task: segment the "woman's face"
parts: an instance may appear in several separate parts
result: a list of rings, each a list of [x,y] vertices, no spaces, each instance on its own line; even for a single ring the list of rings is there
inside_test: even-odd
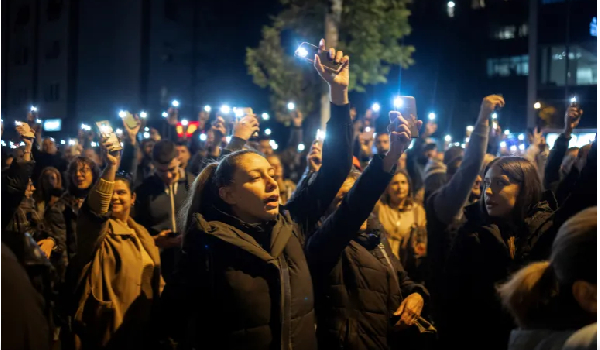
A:
[[[397,204],[400,203],[408,197],[409,191],[409,185],[407,177],[401,173],[397,173],[392,179],[387,189],[387,193],[390,199],[391,203]]]
[[[249,223],[255,223],[275,219],[279,211],[279,191],[277,183],[275,179],[275,171],[265,158],[256,154],[243,154],[237,160],[236,168],[233,178],[233,183],[219,189],[219,194],[222,199],[232,207],[233,213],[239,217],[240,219]]]
[[[494,165],[486,173],[484,181],[484,198],[486,210],[489,216],[494,217],[508,217],[514,208],[520,189],[520,185],[511,180],[508,176],[502,173],[501,169]]]
[[[134,192],[133,195],[129,187],[126,182],[121,180],[117,180],[114,185],[113,194],[111,200],[112,211],[113,215],[118,216],[123,214],[129,212],[132,205],[134,204],[136,196]]]
[[[82,189],[87,189],[92,185],[93,177],[92,171],[89,165],[85,163],[79,162],[77,166],[76,172],[72,176],[73,183],[76,184],[77,188]]]
[[[54,172],[48,172],[45,174],[45,178],[51,189],[52,188],[59,188],[59,180],[56,173]]]

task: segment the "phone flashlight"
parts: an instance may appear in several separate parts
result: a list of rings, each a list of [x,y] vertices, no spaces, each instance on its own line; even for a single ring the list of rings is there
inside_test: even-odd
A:
[[[294,102],[288,102],[287,106],[288,110],[293,110],[295,109],[295,105]]]
[[[305,150],[305,145],[301,143],[300,145],[299,143],[297,148],[299,152],[300,150],[300,152]]]
[[[379,103],[373,103],[372,107],[370,108],[374,111],[372,112],[376,112],[376,113],[380,111],[380,107]]]
[[[180,105],[178,100],[173,100],[171,103],[172,106],[175,107],[179,107],[179,105]]]
[[[210,113],[211,109],[212,108],[208,105],[205,105],[204,107],[204,111],[208,113]]]
[[[428,114],[428,119],[431,121],[435,121],[436,117],[436,114],[432,112]]]
[[[398,96],[394,98],[393,103],[394,108],[397,109],[401,108],[404,104],[404,102],[402,98]]]
[[[31,112],[37,112],[37,107],[35,106],[31,106],[30,109]]]
[[[139,116],[141,117],[139,118],[145,118],[143,119],[147,118],[147,112],[143,111],[141,111]]]
[[[335,63],[329,56],[329,51],[320,51],[318,47],[312,44],[306,42],[302,42],[294,52],[294,56],[301,59],[314,64],[314,59],[315,55],[318,55],[322,65],[324,69],[332,73],[339,73],[342,66],[338,63]]]

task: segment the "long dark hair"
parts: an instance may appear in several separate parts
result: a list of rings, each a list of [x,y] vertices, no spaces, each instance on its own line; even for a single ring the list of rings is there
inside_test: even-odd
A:
[[[97,182],[100,173],[98,165],[93,161],[89,158],[84,156],[77,156],[70,162],[68,167],[67,172],[66,180],[68,185],[67,189],[68,193],[75,196],[79,198],[84,197],[92,186]],[[79,189],[72,179],[76,173],[79,164],[84,164],[89,166],[92,172],[92,183],[88,189]]]
[[[542,199],[542,187],[536,166],[528,160],[522,157],[507,156],[497,158],[488,164],[485,170],[484,175],[493,167],[498,167],[502,173],[508,177],[511,181],[520,185],[520,190],[512,212],[513,218],[513,223],[522,223],[523,221],[531,211]],[[481,210],[484,217],[489,219],[485,205],[485,200],[480,200]],[[484,198],[486,188],[484,184],[483,189],[482,198]]]
[[[33,195],[34,200],[37,202],[44,202],[48,205],[53,195],[56,195],[58,190],[62,189],[62,182],[61,175],[59,170],[53,167],[45,167],[42,171],[38,179],[36,189]],[[47,178],[47,174],[52,173],[57,177],[57,183],[56,187],[52,187],[49,182]]]
[[[185,234],[190,226],[195,213],[206,214],[210,206],[227,213],[231,213],[229,205],[221,199],[218,192],[220,187],[221,188],[231,184],[240,158],[245,155],[254,154],[265,157],[255,150],[244,149],[232,153],[226,156],[219,161],[207,165],[200,173],[193,182],[191,191],[180,210],[178,220],[178,231]]]

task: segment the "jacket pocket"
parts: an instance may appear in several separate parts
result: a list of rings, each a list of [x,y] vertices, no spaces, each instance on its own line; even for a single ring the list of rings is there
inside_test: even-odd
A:
[[[115,309],[113,301],[104,301],[97,299],[91,291],[87,297],[79,308],[75,316],[75,321],[81,325],[78,336],[83,343],[106,345],[110,339],[116,327],[115,320]]]

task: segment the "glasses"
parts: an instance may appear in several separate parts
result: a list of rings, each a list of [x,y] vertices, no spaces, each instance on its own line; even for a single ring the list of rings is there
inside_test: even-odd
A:
[[[85,175],[89,173],[91,173],[91,169],[88,167],[80,167],[82,168],[77,168],[76,173],[77,174],[81,174]]]

